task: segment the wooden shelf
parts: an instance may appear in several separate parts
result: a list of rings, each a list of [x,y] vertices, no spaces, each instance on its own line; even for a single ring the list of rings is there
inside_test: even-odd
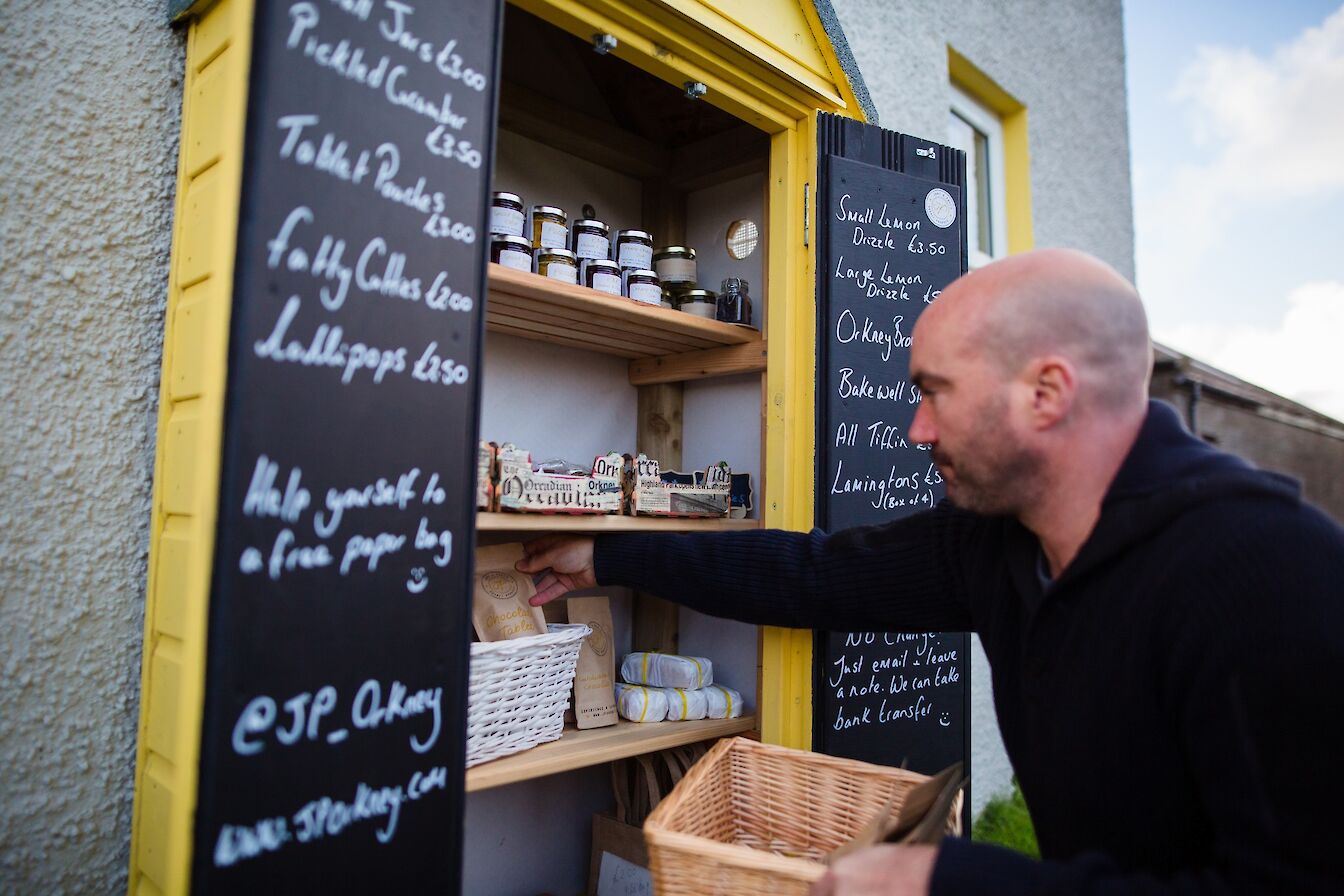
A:
[[[760,528],[760,521],[752,519],[718,519],[660,518],[617,515],[543,514],[499,512],[477,512],[477,531],[493,532],[665,532],[739,531]]]
[[[566,284],[527,272],[518,271],[494,263],[488,264],[489,300],[486,306],[486,326],[491,331],[633,359],[649,358],[744,346],[759,346],[760,352],[738,350],[740,370],[713,369],[709,375],[764,370],[764,342],[758,330],[697,317],[688,313],[609,295],[581,286]]]
[[[635,723],[622,720],[615,726],[582,731],[567,729],[560,740],[470,768],[465,775],[467,792],[487,789],[701,741],[746,733],[756,728],[755,716],[744,716],[736,719],[683,722]]]

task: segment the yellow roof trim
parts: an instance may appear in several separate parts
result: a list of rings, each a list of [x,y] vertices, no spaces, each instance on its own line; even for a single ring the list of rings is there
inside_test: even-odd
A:
[[[756,0],[662,0],[663,5],[677,12],[685,20],[781,74],[828,106],[841,106],[844,102],[825,64],[825,60],[799,3],[794,0],[763,2]]]
[[[676,25],[671,18],[663,20],[668,27],[684,34],[694,31],[701,40],[711,41],[740,54],[784,77],[814,105],[827,111],[847,112],[861,118],[863,114],[811,0],[658,0],[658,4],[676,15]]]

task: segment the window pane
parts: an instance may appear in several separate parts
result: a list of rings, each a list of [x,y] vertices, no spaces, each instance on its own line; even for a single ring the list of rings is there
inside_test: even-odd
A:
[[[995,252],[993,241],[991,222],[991,199],[989,189],[989,145],[988,136],[976,130],[975,135],[974,172],[968,171],[968,183],[972,184],[977,198],[976,206],[978,211],[976,219],[979,231],[979,245],[983,252],[992,256]]]
[[[990,217],[989,175],[989,152],[988,137],[952,111],[949,115],[949,144],[966,152],[967,164],[967,188],[965,192],[969,248],[973,256],[976,251],[992,256],[994,250]]]

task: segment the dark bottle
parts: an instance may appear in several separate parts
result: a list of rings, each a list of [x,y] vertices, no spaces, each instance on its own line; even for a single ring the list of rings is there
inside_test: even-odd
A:
[[[722,280],[722,288],[717,301],[716,317],[720,321],[736,324],[752,325],[752,308],[749,293],[749,283],[744,279],[731,277]]]

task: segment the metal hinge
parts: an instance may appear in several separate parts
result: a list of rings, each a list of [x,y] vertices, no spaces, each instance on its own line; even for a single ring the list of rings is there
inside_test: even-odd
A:
[[[809,238],[810,220],[809,216],[810,208],[810,183],[804,183],[803,229],[803,241],[804,247],[809,247]]]

